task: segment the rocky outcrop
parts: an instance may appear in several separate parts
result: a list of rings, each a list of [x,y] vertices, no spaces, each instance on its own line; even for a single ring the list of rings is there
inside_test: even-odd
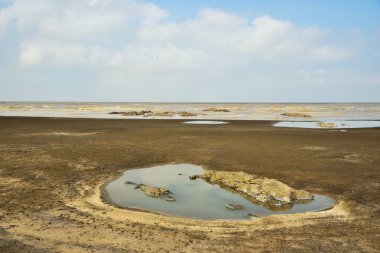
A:
[[[198,176],[204,180],[212,184],[217,184],[222,187],[236,191],[244,195],[249,199],[253,199],[260,202],[273,202],[277,205],[287,205],[302,200],[310,200],[314,199],[314,196],[308,192],[303,190],[297,190],[277,180],[260,177],[242,172],[238,172],[216,171],[206,170],[203,174]],[[197,179],[196,175],[192,178]]]
[[[178,113],[179,116],[184,117],[190,117],[197,116],[199,115],[195,113],[185,112],[187,111],[182,111]]]
[[[111,112],[108,114],[118,114],[124,116],[144,116],[148,114],[152,114],[153,112],[149,110],[144,110],[140,111],[135,111],[119,112]]]
[[[175,113],[173,112],[165,111],[163,112],[156,112],[152,114],[146,116],[164,117],[173,117]]]
[[[150,186],[143,184],[137,184],[135,188],[135,189],[139,189],[144,192],[147,196],[155,198],[161,198],[166,200],[167,201],[171,201],[169,202],[175,201],[174,194],[170,191],[168,189]]]
[[[317,125],[322,128],[333,128],[337,127],[336,124],[335,124],[331,122],[318,122]]]
[[[288,113],[284,113],[280,114],[283,116],[294,117],[313,117],[309,114],[302,113],[296,112],[286,112]]]
[[[203,110],[203,111],[210,112],[230,112],[230,110],[221,108],[217,108],[211,107],[213,108],[208,108]]]
[[[154,112],[149,110],[143,110],[139,111],[135,111],[119,112],[116,111],[108,113],[112,115],[132,116],[136,116],[151,117],[151,116],[158,117],[172,117],[176,115],[178,115],[182,117],[189,117],[198,116],[198,114],[184,111],[177,112],[163,111]]]

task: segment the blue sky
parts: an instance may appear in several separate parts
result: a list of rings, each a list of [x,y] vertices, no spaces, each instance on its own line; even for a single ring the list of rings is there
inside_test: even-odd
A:
[[[353,1],[334,0],[305,1],[295,0],[270,1],[246,0],[237,1],[217,0],[208,1],[162,0],[143,1],[125,0],[69,0],[65,1],[43,0],[0,0],[0,100],[85,101],[105,101],[262,102],[380,102],[380,1],[373,0]]]
[[[380,1],[374,0],[365,0],[361,1],[355,0],[320,0],[316,1],[294,0],[280,0],[276,1],[260,0],[241,0],[237,1],[229,0],[215,0],[211,1],[197,0],[190,1],[186,0],[179,0],[175,1],[169,0],[157,0],[152,2],[170,10],[173,15],[178,20],[190,18],[202,7],[213,8],[226,10],[243,15],[249,18],[256,15],[263,15],[268,14],[277,19],[287,19],[299,25],[310,26],[316,25],[324,27],[333,27],[334,29],[342,31],[349,30],[356,27],[364,31],[373,32],[378,30],[380,26]]]

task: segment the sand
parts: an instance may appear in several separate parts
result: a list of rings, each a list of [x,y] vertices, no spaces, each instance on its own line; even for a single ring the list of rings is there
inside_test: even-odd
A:
[[[378,252],[380,248],[380,207],[380,129],[354,129],[343,132],[337,130],[276,128],[272,126],[273,122],[257,121],[234,121],[225,125],[188,125],[179,120],[120,120],[0,117],[0,252],[273,252]],[[328,211],[286,215],[277,215],[245,221],[200,221],[116,208],[103,202],[100,197],[100,190],[102,185],[127,169],[159,165],[168,163],[192,163],[211,170],[241,171],[279,180],[295,188],[333,197],[338,204]]]

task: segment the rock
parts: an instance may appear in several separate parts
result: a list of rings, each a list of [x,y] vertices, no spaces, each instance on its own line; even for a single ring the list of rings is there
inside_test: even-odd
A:
[[[147,110],[144,110],[140,111],[136,111],[120,112],[111,112],[108,114],[119,114],[123,116],[144,116],[148,114],[152,114],[154,112]]]
[[[186,117],[190,117],[197,116],[199,115],[195,113],[185,112],[187,111],[183,111],[178,113],[180,115],[178,116]]]
[[[131,181],[126,181],[125,184],[130,185],[137,185],[137,184]]]
[[[295,117],[313,117],[309,114],[294,112],[287,112],[289,113],[285,113],[281,114],[282,116]]]
[[[149,115],[149,116],[164,117],[170,117],[174,116],[174,113],[172,112],[165,111],[163,112],[157,112],[153,114]]]
[[[274,201],[270,201],[262,203],[264,207],[272,211],[282,211],[291,210],[294,206],[295,203],[297,203],[301,202],[300,200],[297,200],[290,203],[288,203],[272,200]],[[305,200],[302,201],[302,202],[303,204],[303,201],[307,201]]]
[[[189,176],[190,181],[191,180],[195,180],[201,177],[200,175],[191,175],[193,176]]]
[[[331,122],[318,122],[317,125],[322,128],[333,128],[337,127],[336,124],[335,124]]]
[[[156,187],[150,186],[143,184],[140,184],[136,185],[135,189],[139,189],[144,192],[147,196],[155,198],[159,198],[170,199],[166,201],[172,201],[174,200],[170,200],[173,199],[175,200],[173,196],[174,194],[167,189],[163,188]]]
[[[294,190],[292,194],[292,198],[298,200],[313,200],[314,198],[312,194],[304,190]]]
[[[165,200],[169,202],[173,202],[177,200],[173,197],[171,196],[167,196],[169,197],[165,197]]]
[[[114,111],[107,114],[129,116],[138,116],[149,117],[153,116],[158,117],[172,117],[177,114],[180,116],[185,117],[190,117],[197,116],[199,115],[195,113],[185,112],[187,111],[175,112],[164,111],[162,112],[155,112],[148,110],[144,110],[140,111],[134,111],[120,112]]]
[[[231,112],[227,109],[219,108],[215,108],[211,107],[213,108],[208,108],[203,110],[203,111],[212,112]]]
[[[244,210],[244,207],[242,205],[234,204],[228,204],[225,206],[229,209],[234,211],[239,210]]]
[[[313,195],[303,190],[297,190],[281,182],[274,179],[263,178],[242,172],[213,171],[207,170],[199,177],[212,184],[217,184],[223,187],[239,192],[248,197],[260,202],[272,202],[275,204],[283,204],[285,205],[293,202],[299,200],[314,199]]]
[[[250,218],[259,218],[262,217],[256,214],[250,213],[249,213],[246,215]]]

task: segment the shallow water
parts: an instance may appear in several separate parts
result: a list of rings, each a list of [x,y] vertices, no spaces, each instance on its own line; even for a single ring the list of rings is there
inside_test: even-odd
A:
[[[229,122],[219,121],[187,121],[182,123],[189,124],[212,124],[210,125],[215,124],[226,124]]]
[[[315,195],[315,200],[304,203],[299,203],[289,207],[283,208],[278,207],[277,210],[271,210],[259,204],[255,204],[244,198],[240,195],[226,190],[216,185],[212,185],[200,179],[190,181],[189,176],[203,173],[203,167],[187,164],[170,164],[172,165],[157,166],[150,168],[138,169],[126,171],[123,175],[106,185],[103,190],[103,197],[108,201],[120,207],[129,208],[136,208],[168,215],[182,217],[206,220],[225,219],[249,219],[248,214],[253,214],[259,216],[263,216],[275,214],[295,213],[309,211],[326,209],[334,205],[334,200],[328,197],[320,195]],[[166,188],[175,194],[176,202],[169,202],[163,199],[149,197],[139,189],[135,189],[135,185],[126,184],[127,180],[138,184],[141,183],[151,186]],[[244,210],[240,210],[232,211],[225,206],[228,204],[235,204],[244,206]]]
[[[302,121],[339,120],[380,120],[380,103],[130,103],[116,102],[112,103],[102,102],[6,102],[0,102],[0,116],[17,116],[40,117],[63,117],[86,118],[93,118],[144,119],[191,119],[199,120],[203,119],[210,120],[279,120]],[[150,110],[156,112],[179,112],[184,111],[197,114],[199,116],[189,117],[183,117],[177,114],[170,117],[160,116],[123,116],[119,114],[108,114],[114,111],[122,112],[135,111],[140,111],[143,110]],[[281,115],[288,112],[309,114],[311,117],[306,118],[302,117],[290,117]],[[204,110],[211,107],[226,109],[230,112],[212,112]]]
[[[305,128],[321,128],[330,129],[357,128],[367,128],[380,127],[380,121],[338,121],[334,121],[328,120],[330,121],[322,121],[325,123],[330,123],[334,124],[334,127],[323,127],[319,125],[319,122],[293,122],[285,121],[274,124],[274,126],[279,127],[284,127]]]

